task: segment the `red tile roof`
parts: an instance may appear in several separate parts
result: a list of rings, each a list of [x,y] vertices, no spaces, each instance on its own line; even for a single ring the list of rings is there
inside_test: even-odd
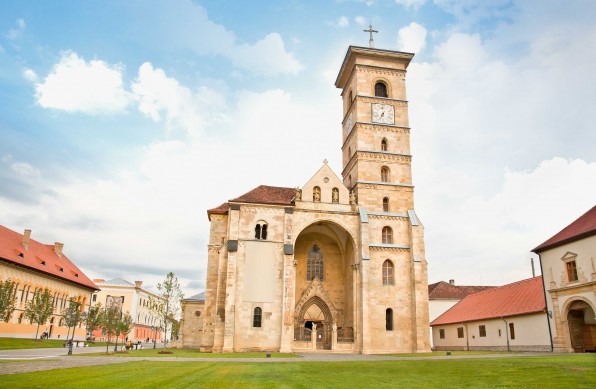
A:
[[[93,290],[100,290],[97,286],[63,254],[60,257],[54,250],[54,245],[46,245],[29,238],[28,250],[23,245],[23,235],[9,229],[0,225],[0,260],[15,265],[38,271],[47,275],[62,279]]]
[[[514,316],[545,311],[545,300],[543,292],[542,277],[538,276],[499,287],[497,287],[473,294],[469,295],[433,321],[430,326],[466,322],[487,319]]]
[[[454,299],[460,300],[471,294],[479,292],[487,289],[494,288],[494,286],[465,286],[453,285],[445,281],[441,281],[436,283],[428,285],[429,298],[430,300],[445,299],[455,300]]]
[[[558,233],[532,250],[534,253],[539,253],[548,249],[568,243],[596,234],[596,205],[594,207],[581,216]]]
[[[278,187],[260,185],[254,189],[240,196],[228,201],[230,202],[245,203],[264,204],[283,205],[292,206],[296,191],[294,188]],[[227,214],[229,207],[229,203],[224,203],[217,207],[207,211],[209,218],[211,214]]]

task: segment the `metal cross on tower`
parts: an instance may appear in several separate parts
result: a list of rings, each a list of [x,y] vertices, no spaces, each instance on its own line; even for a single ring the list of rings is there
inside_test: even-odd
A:
[[[372,24],[369,24],[369,29],[363,30],[364,32],[368,32],[370,33],[369,46],[370,48],[374,48],[374,44],[373,33],[378,33],[378,30],[373,30],[372,28]]]

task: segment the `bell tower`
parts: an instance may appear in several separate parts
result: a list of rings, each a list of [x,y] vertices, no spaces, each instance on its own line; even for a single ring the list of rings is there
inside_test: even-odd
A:
[[[424,246],[424,230],[414,211],[414,188],[412,184],[409,124],[405,82],[406,70],[414,54],[366,47],[349,46],[335,83],[342,91],[343,106],[342,137],[343,182],[356,198],[359,214],[360,248],[359,263],[362,300],[362,314],[361,318],[362,338],[361,350],[364,353],[395,350],[421,352],[430,350],[428,307],[428,280]],[[372,27],[367,32],[373,33]]]
[[[410,133],[405,84],[406,69],[414,54],[378,49],[350,46],[344,60],[335,84],[338,88],[342,89],[343,107],[342,155],[343,165],[342,175],[345,185],[356,195],[359,206],[365,207],[368,211],[379,212],[404,213],[413,209],[413,190],[411,172]]]

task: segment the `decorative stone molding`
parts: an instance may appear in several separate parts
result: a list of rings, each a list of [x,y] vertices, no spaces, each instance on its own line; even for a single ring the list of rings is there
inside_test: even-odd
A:
[[[409,252],[411,248],[404,246],[401,247],[397,246],[393,246],[395,247],[390,246],[372,245],[370,245],[369,248],[372,251],[396,252]]]
[[[362,102],[367,103],[376,103],[385,104],[389,103],[397,107],[407,107],[408,103],[407,101],[388,98],[386,98],[372,97],[359,95],[357,100],[362,100]]]
[[[356,73],[366,73],[378,75],[389,76],[397,76],[401,78],[399,79],[405,80],[406,73],[404,70],[383,68],[358,64],[354,68]]]
[[[352,270],[357,271],[360,269],[360,264],[358,263],[353,264],[351,266]]]
[[[304,291],[295,308],[295,317],[298,322],[299,320],[299,316],[304,305],[307,302],[314,297],[319,297],[327,306],[331,312],[334,319],[337,315],[337,311],[327,293],[324,289],[322,284],[318,277],[315,277],[312,281],[310,286]]]
[[[281,208],[264,207],[244,206],[242,208],[242,212],[245,213],[250,213],[257,214],[255,213],[265,214],[282,215],[285,213],[285,209]]]
[[[391,161],[406,164],[411,164],[412,157],[409,155],[398,154],[385,152],[377,152],[363,151],[357,150],[356,153],[358,158],[362,160],[379,161]]]

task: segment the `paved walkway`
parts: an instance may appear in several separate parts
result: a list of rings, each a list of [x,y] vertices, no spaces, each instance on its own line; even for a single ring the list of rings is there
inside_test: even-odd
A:
[[[199,363],[206,362],[215,363],[219,362],[252,363],[277,363],[310,362],[320,361],[327,362],[358,361],[403,360],[433,360],[487,358],[506,358],[524,356],[534,356],[553,355],[549,353],[488,354],[456,356],[436,356],[402,357],[379,355],[345,354],[324,353],[300,354],[298,358],[190,358],[168,357],[145,357],[85,356],[80,354],[91,352],[100,352],[105,351],[105,347],[84,349],[86,350],[78,354],[76,348],[73,356],[67,356],[61,353],[54,352],[54,356],[50,351],[57,349],[11,350],[0,351],[0,359],[5,361],[0,364],[0,374],[12,374],[59,369],[144,361],[169,362],[190,362]],[[15,362],[7,362],[11,359]]]

